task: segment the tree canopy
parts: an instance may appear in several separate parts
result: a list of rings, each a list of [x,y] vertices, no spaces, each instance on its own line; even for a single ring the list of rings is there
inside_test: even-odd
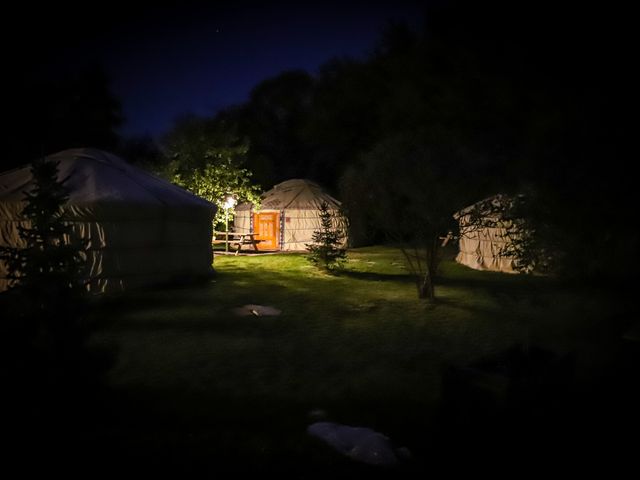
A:
[[[111,92],[107,75],[101,67],[93,66],[62,74],[58,77],[30,75],[23,76],[19,73],[10,79],[11,84],[9,88],[10,96],[6,105],[5,113],[10,120],[10,134],[7,140],[7,152],[0,161],[0,171],[28,163],[34,159],[71,148],[90,147],[114,151],[119,141],[117,130],[123,120],[120,104]]]
[[[218,210],[214,219],[214,224],[223,225],[226,219],[225,200],[230,194],[238,201],[248,201],[258,204],[260,188],[251,182],[252,173],[245,166],[248,147],[246,141],[238,137],[234,130],[219,120],[188,116],[179,120],[173,129],[163,140],[165,163],[157,166],[156,171],[172,182],[217,205]]]

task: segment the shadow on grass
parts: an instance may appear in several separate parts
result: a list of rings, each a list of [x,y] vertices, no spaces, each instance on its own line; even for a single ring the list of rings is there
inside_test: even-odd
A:
[[[497,307],[493,308],[474,305],[468,303],[464,303],[457,299],[451,299],[438,296],[437,287],[436,285],[436,298],[429,303],[429,308],[436,308],[441,306],[455,310],[460,310],[484,316],[492,316],[492,317],[501,312],[501,309]]]
[[[520,276],[504,274],[497,274],[490,272],[475,274],[475,271],[473,276],[467,276],[463,277],[457,276],[441,276],[437,278],[436,285],[459,288],[474,289],[481,289],[487,291],[517,294],[528,293],[551,293],[559,290],[568,288],[567,285],[553,279],[542,277],[536,277]]]
[[[387,273],[365,272],[350,270],[343,270],[338,273],[337,276],[341,276],[357,280],[377,282],[391,282],[412,283],[416,282],[413,276],[409,274],[393,274]]]

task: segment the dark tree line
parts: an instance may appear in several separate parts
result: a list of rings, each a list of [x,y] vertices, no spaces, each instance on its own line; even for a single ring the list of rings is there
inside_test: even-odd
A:
[[[0,171],[27,164],[36,158],[48,155],[69,148],[89,147],[100,148],[110,151],[116,149],[120,141],[117,131],[123,120],[119,102],[110,91],[109,80],[102,68],[97,66],[81,67],[72,71],[51,71],[46,74],[33,71],[20,72],[10,80],[16,84],[8,88],[9,95],[5,112],[10,120],[7,149],[0,165]]]
[[[627,226],[632,214],[630,167],[633,160],[625,149],[631,134],[627,116],[630,99],[630,26],[616,6],[575,9],[552,2],[455,2],[440,2],[426,10],[424,30],[416,32],[403,25],[388,25],[374,52],[364,61],[337,59],[326,63],[314,77],[303,72],[288,72],[257,85],[247,103],[222,114],[238,122],[238,132],[249,139],[248,163],[264,186],[293,176],[312,178],[336,190],[341,186],[356,238],[379,240],[389,232],[423,246],[431,243],[436,232],[417,233],[437,224],[440,236],[456,210],[495,193],[526,194],[530,224],[542,237],[540,244],[549,243],[562,252],[555,270],[570,276],[601,278],[602,274],[628,274],[632,268],[637,234]],[[381,204],[392,208],[383,216]]]

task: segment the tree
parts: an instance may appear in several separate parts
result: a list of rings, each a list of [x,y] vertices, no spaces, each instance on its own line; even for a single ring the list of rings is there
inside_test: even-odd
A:
[[[435,299],[435,281],[441,256],[441,238],[454,227],[452,214],[465,200],[465,178],[458,173],[465,170],[465,162],[474,155],[463,149],[452,139],[440,138],[437,143],[426,134],[420,131],[398,135],[382,141],[362,157],[359,165],[350,169],[342,179],[343,201],[351,216],[368,217],[370,222],[386,235],[387,240],[400,248],[414,277],[419,298]]]
[[[320,206],[320,228],[314,231],[312,235],[312,243],[306,245],[307,249],[309,253],[308,258],[311,263],[320,268],[328,272],[334,272],[342,268],[346,260],[346,249],[343,247],[345,235],[337,220],[331,212],[326,202],[322,202]]]
[[[638,234],[628,226],[636,205],[629,200],[634,188],[628,140],[634,137],[629,120],[628,99],[633,96],[629,63],[624,60],[630,53],[628,17],[622,9],[585,8],[579,12],[556,3],[538,2],[533,10],[527,2],[490,1],[481,3],[464,0],[448,5],[444,3],[429,17],[428,42],[429,76],[450,74],[446,83],[455,87],[452,92],[462,108],[441,109],[446,114],[454,112],[449,124],[466,127],[470,134],[465,143],[483,151],[485,158],[502,159],[476,178],[495,178],[495,188],[477,197],[474,201],[496,192],[525,193],[511,214],[527,222],[526,254],[537,266],[562,276],[601,282],[605,279],[633,278]],[[598,25],[598,32],[592,32],[590,25]],[[421,107],[426,113],[434,110]]]
[[[146,135],[142,136],[136,136],[124,138],[120,141],[118,146],[114,152],[122,158],[131,163],[148,170],[154,170],[165,163],[162,152],[158,144],[151,136]]]
[[[83,282],[83,271],[85,258],[83,242],[75,239],[72,229],[63,219],[62,207],[68,199],[68,192],[62,181],[58,181],[58,164],[40,159],[32,162],[33,188],[25,192],[26,204],[22,212],[27,226],[19,226],[19,235],[23,245],[19,247],[3,247],[0,251],[0,260],[6,262],[10,284],[8,295],[9,305],[14,323],[3,322],[2,329],[9,333],[20,350],[14,352],[16,356],[26,355],[26,362],[33,364],[36,371],[24,375],[44,375],[43,382],[61,383],[65,386],[80,385],[78,374],[87,370],[88,363],[84,350],[86,331],[81,322],[84,306],[85,286]]]
[[[17,79],[12,79],[17,83],[9,96],[5,113],[11,120],[8,135],[8,154],[1,161],[0,170],[24,164],[25,160],[71,148],[90,147],[113,151],[118,141],[117,129],[121,126],[123,119],[120,104],[111,91],[108,77],[102,69],[97,67],[85,67],[66,74],[61,74],[59,70],[48,70],[46,76],[33,73],[29,74],[19,71]]]
[[[305,71],[286,71],[274,77],[266,79],[252,89],[248,102],[234,112],[227,112],[234,115],[238,122],[239,132],[249,138],[251,147],[247,155],[248,164],[259,176],[260,182],[274,183],[291,178],[305,178],[309,156],[308,148],[303,135],[311,110],[311,97],[315,80]]]
[[[312,93],[311,113],[307,118],[302,138],[308,157],[305,162],[305,170],[306,178],[311,178],[332,189],[337,189],[339,178],[348,165],[369,149],[383,134],[380,128],[379,100],[387,95],[386,76],[369,62],[341,59],[334,59],[321,66]]]
[[[33,189],[25,192],[26,205],[21,214],[30,226],[18,226],[19,234],[25,248],[9,247],[2,247],[1,258],[6,262],[9,272],[10,286],[24,292],[33,302],[31,307],[44,312],[54,303],[62,301],[82,290],[81,275],[84,256],[82,243],[73,240],[71,227],[63,221],[62,207],[68,199],[68,191],[57,178],[58,170],[58,162],[50,162],[43,159],[38,159],[32,163]]]
[[[189,116],[179,120],[174,128],[164,139],[165,157],[169,160],[156,171],[158,173],[174,183],[217,205],[218,210],[214,219],[214,225],[222,226],[225,222],[224,201],[228,195],[233,195],[237,201],[249,201],[259,205],[259,186],[251,184],[252,173],[245,167],[248,143],[237,136],[234,130],[218,118],[211,119]]]

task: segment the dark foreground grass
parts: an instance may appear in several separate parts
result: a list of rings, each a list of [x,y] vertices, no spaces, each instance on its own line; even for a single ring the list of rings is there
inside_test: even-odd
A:
[[[583,467],[599,455],[625,453],[625,443],[617,441],[631,420],[633,395],[628,376],[633,370],[620,335],[627,322],[623,306],[601,291],[564,286],[549,279],[476,272],[445,260],[435,305],[421,301],[396,249],[376,247],[350,251],[348,268],[339,276],[322,275],[299,254],[245,257],[216,256],[216,278],[204,285],[132,293],[99,301],[93,319],[101,326],[92,337],[92,347],[114,355],[104,391],[83,401],[81,420],[47,419],[47,433],[40,435],[40,443],[64,469],[82,459],[98,472],[203,474],[225,478],[232,473],[273,473],[286,478],[322,478],[328,475],[418,477],[442,470],[504,469],[517,460],[520,473],[536,465],[577,459]],[[392,469],[368,467],[344,458],[305,433],[317,410],[325,411],[325,419],[378,430],[411,451],[411,458]],[[247,304],[269,305],[283,311],[276,317],[236,316],[232,309]],[[69,427],[76,438],[57,444],[57,435]]]

